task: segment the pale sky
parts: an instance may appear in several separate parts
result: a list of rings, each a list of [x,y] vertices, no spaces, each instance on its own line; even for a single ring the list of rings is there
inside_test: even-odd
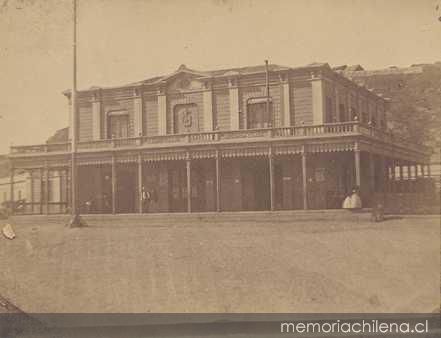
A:
[[[432,63],[441,59],[441,0],[338,0],[332,1],[268,0],[79,0],[79,89],[93,85],[106,86],[122,84],[173,72],[182,64],[195,69],[204,70],[262,64],[265,58],[274,63],[289,66],[299,66],[314,62],[327,62],[332,66],[344,64],[361,64],[369,70],[391,66],[408,66],[414,63]],[[9,152],[9,146],[42,143],[57,130],[68,125],[67,100],[60,92],[71,87],[72,69],[72,0],[0,0],[0,117],[0,154]]]

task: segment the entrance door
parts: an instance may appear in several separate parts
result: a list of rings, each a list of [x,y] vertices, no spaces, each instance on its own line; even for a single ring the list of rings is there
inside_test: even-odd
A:
[[[133,213],[135,210],[135,194],[137,190],[136,183],[136,175],[134,175],[134,172],[128,169],[120,169],[117,174],[117,194],[116,192],[117,200],[117,213]]]
[[[242,203],[244,210],[270,210],[270,193],[269,170],[268,161],[260,159],[251,159],[249,160],[244,160],[241,166],[242,180],[243,184],[242,188],[243,192],[243,203]]]
[[[169,175],[170,185],[169,183],[170,207],[171,212],[185,212],[187,209],[187,193],[186,174],[186,170],[185,166],[181,163],[176,163],[170,170]]]
[[[269,172],[269,168],[267,160],[258,160],[255,167],[255,174],[256,200],[256,210],[270,210],[270,191]]]

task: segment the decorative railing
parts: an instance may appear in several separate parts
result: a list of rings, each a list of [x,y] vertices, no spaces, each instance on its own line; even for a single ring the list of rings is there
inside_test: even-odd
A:
[[[306,125],[274,128],[252,129],[229,131],[220,131],[154,136],[147,136],[128,138],[98,140],[82,142],[78,142],[77,149],[80,151],[120,148],[134,148],[142,146],[155,145],[184,144],[200,144],[221,142],[223,141],[228,142],[233,140],[240,141],[244,141],[254,139],[295,138],[302,138],[353,135],[363,135],[386,143],[399,144],[413,150],[421,152],[427,152],[428,148],[424,146],[411,143],[394,135],[390,132],[361,124],[360,122],[355,121],[351,122],[333,123],[321,125]],[[68,152],[72,149],[70,143],[57,143],[53,144],[49,144],[25,146],[11,146],[11,154],[29,154],[63,152]]]

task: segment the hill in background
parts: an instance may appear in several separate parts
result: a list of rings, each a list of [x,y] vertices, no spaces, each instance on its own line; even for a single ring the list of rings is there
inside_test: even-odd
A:
[[[366,71],[360,66],[342,66],[335,69],[359,84],[371,89],[375,92],[391,99],[388,119],[393,132],[414,142],[428,145],[434,148],[435,153],[439,153],[441,146],[441,133],[439,132],[441,124],[441,61],[433,64],[418,64],[403,68],[391,67],[386,69]]]

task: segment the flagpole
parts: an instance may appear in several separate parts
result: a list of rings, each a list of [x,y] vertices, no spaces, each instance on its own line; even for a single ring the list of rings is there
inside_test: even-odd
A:
[[[72,227],[81,226],[81,221],[79,213],[78,202],[77,168],[76,161],[78,128],[77,123],[78,122],[77,115],[77,0],[73,0],[73,42],[72,46],[73,56],[73,70],[71,100],[71,172],[71,217],[70,226]]]

